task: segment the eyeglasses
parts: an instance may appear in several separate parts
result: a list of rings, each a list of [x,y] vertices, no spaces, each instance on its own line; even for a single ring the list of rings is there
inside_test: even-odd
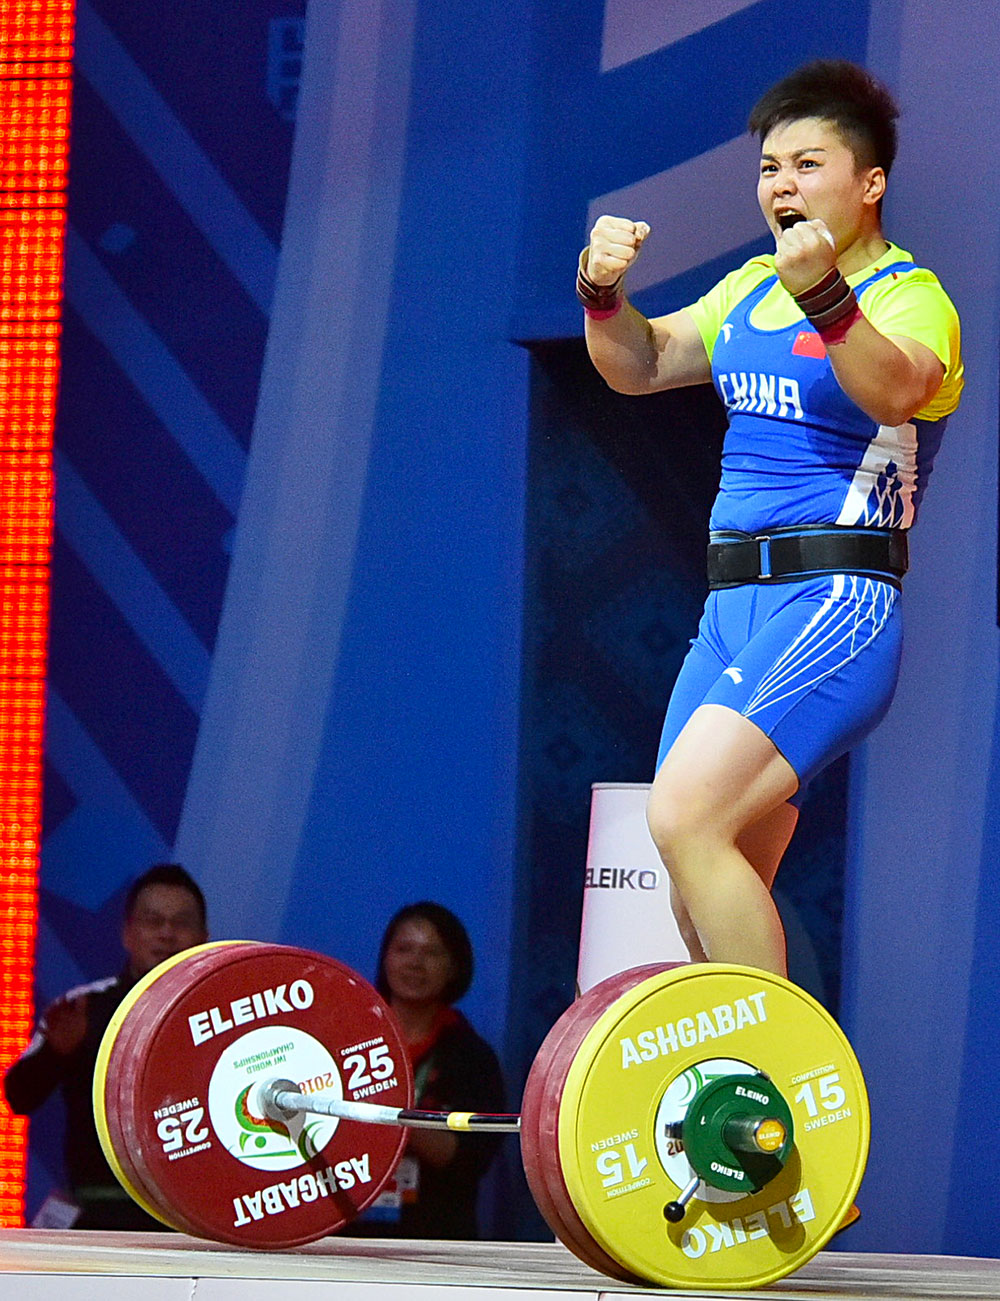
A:
[[[151,912],[139,909],[132,916],[131,921],[144,929],[155,930],[169,925],[177,929],[200,929],[202,925],[201,917],[193,911],[174,914],[166,914],[155,912]]]

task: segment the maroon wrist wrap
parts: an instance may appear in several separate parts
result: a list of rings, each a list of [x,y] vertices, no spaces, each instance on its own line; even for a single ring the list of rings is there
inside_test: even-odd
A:
[[[854,304],[850,311],[839,317],[832,323],[822,327],[816,327],[820,338],[827,347],[845,342],[848,330],[860,319],[864,319],[863,314],[855,299]]]
[[[796,303],[826,344],[843,342],[847,331],[862,315],[854,292],[838,269],[834,267],[818,283],[802,293],[793,296]]]
[[[623,274],[613,284],[606,286],[596,285],[587,274],[584,264],[589,249],[584,249],[581,255],[578,267],[576,285],[576,293],[588,316],[598,320],[611,318],[620,310],[624,300]]]

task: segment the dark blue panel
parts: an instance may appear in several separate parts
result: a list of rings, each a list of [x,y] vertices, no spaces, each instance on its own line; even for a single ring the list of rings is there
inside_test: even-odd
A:
[[[213,646],[228,566],[226,540],[233,520],[172,437],[166,432],[102,346],[96,342],[73,311],[66,310],[57,442],[125,538],[206,647]]]
[[[40,891],[40,907],[51,930],[86,980],[99,979],[124,968],[125,954],[118,940],[122,922],[127,887],[116,888],[109,880],[107,893],[101,906],[95,910],[89,909],[70,899],[64,898],[43,887]],[[47,1002],[63,991],[56,989],[42,989],[40,993],[42,1003]],[[145,870],[148,864],[137,864],[137,871]]]
[[[760,237],[697,266],[667,281],[640,291],[630,297],[638,310],[651,317],[667,313],[689,305],[706,292],[726,274],[754,255],[773,251],[774,243],[770,235],[765,233]],[[533,338],[565,339],[583,336],[583,314],[573,289],[573,268],[571,267],[558,292],[546,303],[537,303],[532,311],[516,317],[512,323],[515,338],[528,343]]]
[[[581,158],[582,179],[591,196],[603,193],[678,164],[743,133],[753,104],[770,85],[807,60],[824,57],[848,58],[863,63],[866,57],[868,0],[848,0],[833,6],[825,0],[763,0],[681,41],[600,77],[585,106],[591,122],[614,121],[626,111],[630,128],[616,135],[614,150],[589,149]]]
[[[245,448],[249,443],[267,327],[267,320],[132,140],[123,132],[106,106],[80,77],[75,97],[69,216],[123,293]],[[92,385],[103,387],[103,376],[97,371],[91,378]],[[284,162],[283,154],[273,161],[279,169]]]
[[[173,842],[197,730],[198,721],[100,588],[57,536],[53,557],[53,580],[49,680],[167,843]]]
[[[45,760],[43,775],[43,840],[58,828],[65,818],[71,814],[77,805],[76,799],[60,774],[52,764]]]
[[[774,252],[774,240],[769,234],[763,233],[760,238],[749,242],[698,266],[664,283],[639,292],[632,297],[638,309],[648,316],[660,315],[689,305],[706,292],[724,276],[750,258],[760,254]]]
[[[288,116],[268,96],[269,23],[273,20],[304,17],[306,0],[240,0],[237,5],[210,0],[176,0],[162,4],[138,3],[133,0],[94,0],[95,7],[166,101],[223,174],[276,244],[280,238],[292,129]]]

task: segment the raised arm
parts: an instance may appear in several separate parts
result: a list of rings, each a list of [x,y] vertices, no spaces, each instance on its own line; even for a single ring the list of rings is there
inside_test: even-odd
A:
[[[908,421],[935,396],[944,378],[944,366],[930,348],[910,338],[882,335],[856,307],[852,310],[850,297],[841,308],[833,307],[833,313],[846,308],[847,312],[830,331],[820,329],[832,367],[842,389],[866,414],[883,425],[895,427]],[[774,265],[784,286],[801,304],[808,303],[810,293],[836,275],[833,242],[822,220],[802,221],[779,234]],[[842,280],[828,291],[829,298],[848,291]],[[807,316],[813,310],[804,305]]]
[[[663,389],[710,382],[711,366],[699,332],[691,316],[683,310],[650,320],[637,311],[624,296],[624,275],[634,263],[650,228],[645,223],[604,215],[594,225],[588,247],[581,256],[581,274],[596,290],[595,303],[606,302],[610,306],[585,313],[585,338],[593,364],[612,389],[625,394],[643,394]]]
[[[87,1026],[88,1000],[86,995],[78,995],[72,998],[64,996],[56,1000],[46,1011],[34,1038],[23,1054],[8,1070],[3,1081],[4,1093],[11,1110],[16,1114],[27,1115],[41,1105],[72,1071],[80,1069],[76,1054],[85,1037]]]

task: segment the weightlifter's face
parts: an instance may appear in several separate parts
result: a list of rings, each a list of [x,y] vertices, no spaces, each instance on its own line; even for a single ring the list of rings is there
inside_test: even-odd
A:
[[[207,935],[197,902],[190,892],[181,885],[152,884],[144,887],[139,893],[130,916],[125,921],[122,933],[122,942],[128,956],[131,973],[138,978],[166,959],[192,946],[205,942]]]
[[[805,118],[776,126],[763,141],[757,194],[761,211],[776,238],[785,226],[797,220],[822,220],[833,235],[838,253],[851,244],[877,217],[877,205],[885,190],[885,176],[881,168],[860,166],[850,146],[833,123],[817,118]]]

